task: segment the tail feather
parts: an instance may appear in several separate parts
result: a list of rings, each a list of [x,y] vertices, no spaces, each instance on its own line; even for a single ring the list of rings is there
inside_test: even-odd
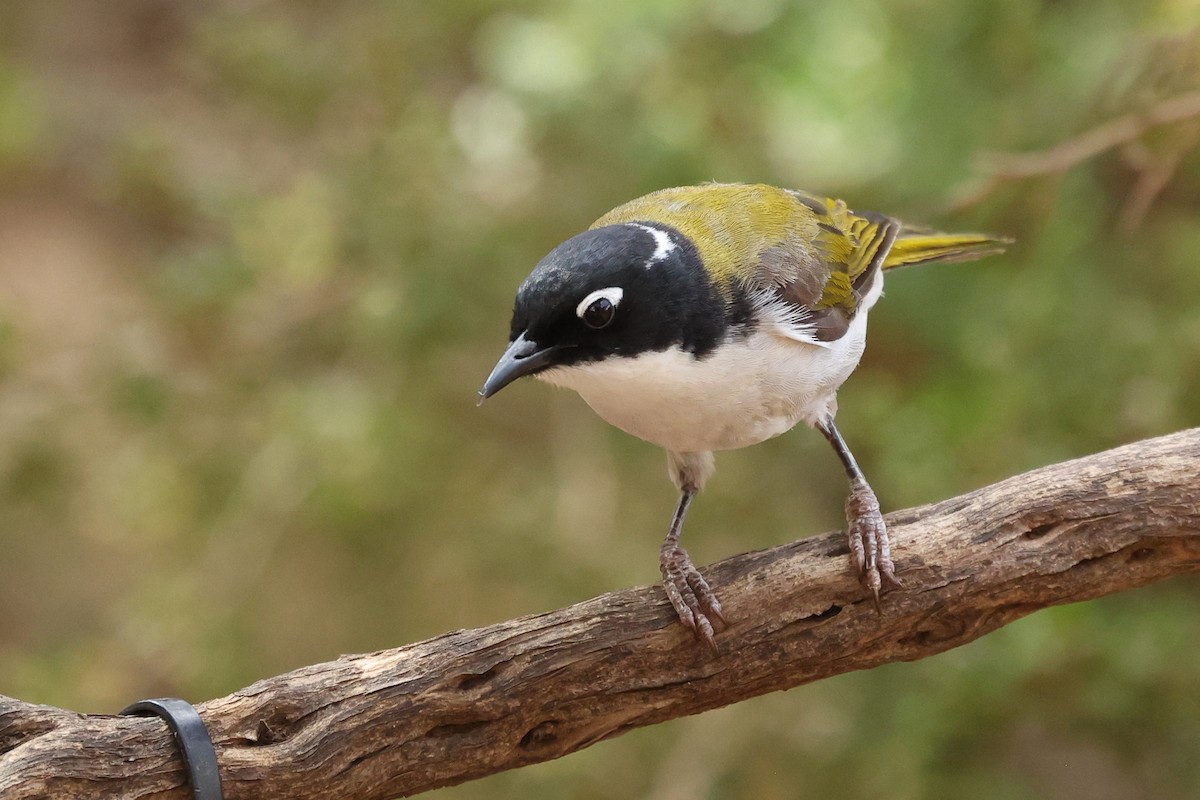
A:
[[[971,261],[987,256],[1004,252],[1006,245],[1012,242],[1010,238],[980,234],[945,234],[922,230],[904,230],[896,240],[882,265],[884,270],[933,262],[956,263]]]

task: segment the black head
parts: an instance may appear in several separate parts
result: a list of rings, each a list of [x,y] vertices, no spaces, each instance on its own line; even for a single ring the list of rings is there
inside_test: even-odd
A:
[[[710,279],[693,244],[679,232],[662,224],[628,223],[589,230],[569,239],[549,253],[518,288],[511,325],[510,346],[484,385],[481,395],[487,398],[517,378],[555,367],[576,365],[616,357],[628,357],[678,346],[701,358],[717,344],[727,327],[725,301]]]

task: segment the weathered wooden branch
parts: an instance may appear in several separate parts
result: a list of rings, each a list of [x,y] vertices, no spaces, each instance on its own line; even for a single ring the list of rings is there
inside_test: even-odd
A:
[[[729,559],[706,571],[721,594],[731,626],[717,635],[721,653],[713,657],[686,634],[657,586],[611,593],[565,609],[442,636],[393,650],[350,656],[278,676],[198,707],[214,738],[227,798],[387,798],[419,792],[558,757],[629,730],[856,669],[928,656],[961,645],[1037,609],[1132,589],[1172,575],[1200,572],[1200,429],[1194,429],[1031,472],[957,498],[890,515],[896,561],[906,586],[885,596],[883,616],[876,614],[849,568],[843,534],[828,534]],[[27,798],[186,798],[184,775],[174,744],[161,721],[81,714],[0,697],[0,795],[8,800]]]

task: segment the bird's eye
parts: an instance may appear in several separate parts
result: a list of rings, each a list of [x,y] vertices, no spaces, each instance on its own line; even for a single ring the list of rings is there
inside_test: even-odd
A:
[[[579,303],[576,309],[577,316],[589,327],[593,329],[602,329],[609,325],[614,318],[617,306],[620,302],[623,295],[623,289],[619,287],[608,287],[591,293]]]
[[[602,297],[592,302],[585,310],[583,320],[588,326],[594,329],[604,328],[612,321],[615,311],[615,307],[610,300]]]

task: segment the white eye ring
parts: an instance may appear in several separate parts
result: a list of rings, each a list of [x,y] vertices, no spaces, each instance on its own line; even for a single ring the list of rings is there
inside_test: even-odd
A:
[[[600,299],[607,299],[615,309],[618,306],[623,296],[623,287],[608,287],[593,291],[582,300],[577,306],[576,313],[579,318],[583,319],[586,312],[591,304]]]

